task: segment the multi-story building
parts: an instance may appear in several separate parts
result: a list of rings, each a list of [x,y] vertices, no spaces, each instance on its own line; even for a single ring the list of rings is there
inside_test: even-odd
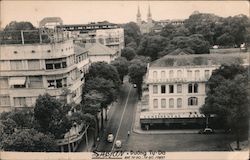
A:
[[[211,55],[184,55],[170,56],[168,55],[151,63],[148,67],[146,78],[146,83],[149,89],[143,94],[149,102],[146,103],[147,107],[144,106],[142,109],[147,111],[141,111],[140,120],[142,127],[148,129],[154,124],[170,126],[180,126],[184,127],[188,125],[192,125],[192,127],[199,127],[205,123],[205,117],[199,110],[201,106],[205,103],[206,91],[207,90],[206,83],[214,70],[220,66],[220,64],[225,63],[229,64],[236,63],[245,65],[249,65],[249,54],[243,54],[239,55],[234,54],[222,55],[217,54]],[[143,99],[145,102],[145,98],[141,98]]]
[[[96,23],[85,24],[67,25],[61,25],[56,27],[66,31],[70,31],[74,37],[74,41],[79,41],[83,43],[99,43],[104,45],[119,52],[120,55],[122,49],[123,49],[125,44],[124,41],[124,29],[119,27],[117,24],[110,23],[106,22],[100,22]]]
[[[8,44],[0,44],[0,91],[0,111],[7,111],[22,107],[30,107],[34,105],[38,96],[47,93],[68,103],[72,102],[79,103],[81,100],[81,92],[84,81],[83,77],[87,70],[90,64],[90,62],[86,51],[74,45],[73,40],[62,32],[55,33],[52,39],[44,41],[43,39],[47,35],[39,35],[44,32],[38,30],[30,31],[28,33],[33,33],[33,37],[38,34],[38,41],[28,41],[30,37],[25,38],[25,32],[22,31],[21,43],[12,42],[8,41]]]

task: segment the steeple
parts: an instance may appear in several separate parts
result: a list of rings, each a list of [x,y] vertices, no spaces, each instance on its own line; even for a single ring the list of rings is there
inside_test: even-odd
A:
[[[141,17],[141,15],[139,5],[138,6],[137,17],[136,21],[137,19],[137,25],[140,26],[142,22]]]
[[[148,7],[148,19],[150,17],[151,18],[152,17],[150,8],[150,4]]]
[[[150,4],[148,8],[147,22],[150,24],[152,23],[152,17],[150,8]]]
[[[140,9],[138,5],[137,17],[141,17]]]

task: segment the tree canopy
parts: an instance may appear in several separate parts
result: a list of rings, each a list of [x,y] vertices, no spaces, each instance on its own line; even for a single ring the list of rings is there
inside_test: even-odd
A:
[[[218,119],[216,123],[223,123],[224,128],[231,128],[233,132],[237,133],[237,142],[239,142],[240,133],[246,133],[248,130],[249,107],[248,80],[247,69],[241,66],[237,65],[233,65],[229,66],[223,64],[219,69],[215,70],[212,75],[207,84],[209,89],[205,100],[205,104],[201,107],[201,112],[205,114],[205,115],[209,115],[214,114],[218,116],[217,119]]]
[[[130,47],[124,47],[126,48],[122,49],[121,54],[122,57],[124,57],[129,61],[133,59],[136,55],[135,49],[134,49]]]
[[[50,133],[54,135],[57,138],[63,137],[65,133],[69,131],[69,130],[72,126],[67,115],[70,109],[70,107],[66,105],[64,105],[58,100],[52,97],[48,94],[44,94],[46,95],[41,95],[37,98],[34,110],[34,116],[39,125],[39,130],[44,133]]]
[[[127,76],[128,71],[128,67],[129,63],[126,58],[122,57],[119,57],[117,58],[113,61],[111,63],[112,66],[113,64],[114,68],[115,66],[119,74],[120,80],[122,83],[123,81],[123,79],[126,74]]]

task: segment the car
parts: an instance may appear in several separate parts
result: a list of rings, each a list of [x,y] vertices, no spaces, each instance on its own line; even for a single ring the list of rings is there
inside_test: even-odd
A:
[[[116,148],[121,148],[122,142],[119,140],[118,139],[115,143]]]
[[[133,87],[136,88],[138,86],[135,84],[133,84]]]
[[[109,135],[108,133],[107,141],[111,143],[114,141],[114,137],[112,133],[110,133]]]
[[[200,129],[199,134],[213,134],[214,132],[214,130],[210,128],[206,128],[201,130]]]

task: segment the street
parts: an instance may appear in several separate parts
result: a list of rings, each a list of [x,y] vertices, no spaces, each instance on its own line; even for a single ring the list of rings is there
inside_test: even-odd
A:
[[[132,126],[134,119],[136,108],[137,101],[138,99],[136,90],[137,89],[127,82],[123,84],[118,100],[117,105],[112,107],[110,111],[110,117],[104,130],[104,136],[101,138],[96,151],[112,151],[116,150],[114,143],[107,142],[107,137],[110,132],[114,135],[114,142],[117,140],[121,140],[122,144],[122,148],[119,150],[128,151],[150,151],[148,150],[157,151],[219,151],[226,151],[230,150],[228,144],[233,140],[231,135],[222,134],[202,135],[193,133],[187,134],[149,134],[139,134],[133,132]],[[130,136],[126,135],[129,130],[130,132]]]

